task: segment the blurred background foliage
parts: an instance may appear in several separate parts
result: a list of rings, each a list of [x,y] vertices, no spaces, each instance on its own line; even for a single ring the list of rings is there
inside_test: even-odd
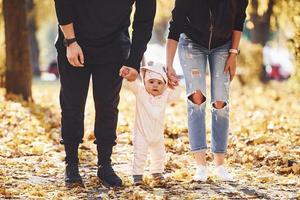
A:
[[[290,81],[294,84],[300,85],[300,61],[300,0],[249,0],[249,5],[247,11],[247,19],[245,25],[244,37],[241,42],[241,54],[239,58],[240,74],[248,74],[244,77],[244,81],[247,82],[259,78],[262,68],[262,49],[264,45],[271,41],[273,45],[288,47],[290,51],[294,56],[295,66],[295,71]],[[31,0],[27,1],[32,1],[33,5],[32,11],[28,10],[28,15],[34,15],[34,21],[36,24],[36,30],[34,30],[38,45],[38,67],[43,71],[47,70],[49,63],[55,60],[56,54],[53,44],[56,36],[57,26],[53,0],[49,1]],[[156,43],[164,45],[167,35],[168,23],[170,19],[171,13],[175,0],[157,0],[157,12],[153,34],[151,43]],[[4,25],[2,13],[2,0],[0,0],[0,50],[0,74],[5,73],[5,50]]]

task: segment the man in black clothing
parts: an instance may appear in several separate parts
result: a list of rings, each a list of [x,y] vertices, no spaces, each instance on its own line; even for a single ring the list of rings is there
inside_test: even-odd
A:
[[[55,5],[59,26],[59,35],[55,45],[58,53],[58,63],[61,83],[60,100],[62,112],[61,122],[62,139],[61,143],[64,144],[66,155],[65,160],[66,164],[65,181],[67,185],[75,183],[82,183],[82,179],[78,171],[78,147],[82,140],[84,133],[84,112],[90,79],[92,75],[93,87],[93,94],[96,113],[94,131],[95,134],[98,154],[98,171],[97,175],[104,184],[110,186],[122,186],[122,181],[115,173],[111,165],[111,159],[112,149],[115,144],[118,113],[119,94],[121,87],[122,79],[119,75],[120,68],[128,68],[129,73],[125,76],[131,80],[135,80],[139,70],[141,60],[147,44],[150,39],[152,30],[156,7],[156,0],[135,0],[135,13],[134,17],[132,38],[131,43],[129,38],[128,29],[130,22],[130,16],[134,0],[112,0],[108,1],[100,0],[91,0],[87,1],[77,0],[55,0]]]

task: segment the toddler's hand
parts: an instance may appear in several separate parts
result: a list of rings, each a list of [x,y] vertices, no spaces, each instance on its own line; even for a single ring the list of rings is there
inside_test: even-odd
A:
[[[136,79],[138,75],[138,73],[136,69],[130,67],[124,66],[120,69],[119,75],[128,80],[128,81],[132,81],[136,80]]]
[[[129,74],[129,69],[127,67],[123,66],[120,70],[119,75],[123,77],[124,79],[125,77],[125,76]]]

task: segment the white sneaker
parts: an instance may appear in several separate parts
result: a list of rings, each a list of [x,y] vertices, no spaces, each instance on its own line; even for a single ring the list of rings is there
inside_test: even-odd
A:
[[[205,181],[207,180],[208,176],[208,170],[206,166],[197,166],[195,174],[193,178],[193,180],[198,181],[206,182]]]
[[[221,166],[217,166],[215,169],[215,174],[220,181],[232,181],[234,180],[233,177],[226,169],[223,165],[219,165]]]

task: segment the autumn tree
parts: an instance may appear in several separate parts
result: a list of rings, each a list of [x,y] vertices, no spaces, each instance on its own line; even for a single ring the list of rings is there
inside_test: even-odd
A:
[[[5,33],[6,55],[6,65],[5,80],[6,94],[10,93],[17,94],[21,95],[25,100],[31,100],[31,93],[32,71],[31,66],[29,45],[28,34],[27,22],[26,5],[26,0],[3,0],[3,11],[5,26]]]
[[[300,71],[300,65],[299,61],[300,57],[300,0],[250,0],[248,12],[250,19],[248,28],[250,28],[250,40],[254,43],[264,46],[268,40],[276,40],[277,45],[282,46],[288,47],[295,56],[296,57],[295,68],[295,73],[292,79],[300,85],[300,76],[298,72]],[[270,37],[271,33],[275,33],[273,38]],[[255,64],[259,65],[260,63]]]
[[[2,8],[2,0],[0,0],[0,88],[3,87],[4,87],[5,78],[4,73],[5,75],[5,55],[4,34],[4,26]]]
[[[33,75],[38,75],[40,74],[39,61],[39,50],[38,43],[36,35],[37,28],[36,21],[36,15],[35,4],[34,0],[26,0],[27,10],[27,21],[29,38],[30,52],[32,69],[33,71]]]
[[[269,0],[267,3],[263,2],[266,5],[262,5],[261,1],[257,0],[253,0],[251,1],[250,2],[251,10],[250,15],[250,19],[254,25],[250,32],[251,37],[251,41],[254,43],[258,43],[264,46],[269,39],[270,35],[271,28],[271,17],[273,13],[273,9],[275,2],[275,0]],[[264,9],[265,6],[265,11]]]

